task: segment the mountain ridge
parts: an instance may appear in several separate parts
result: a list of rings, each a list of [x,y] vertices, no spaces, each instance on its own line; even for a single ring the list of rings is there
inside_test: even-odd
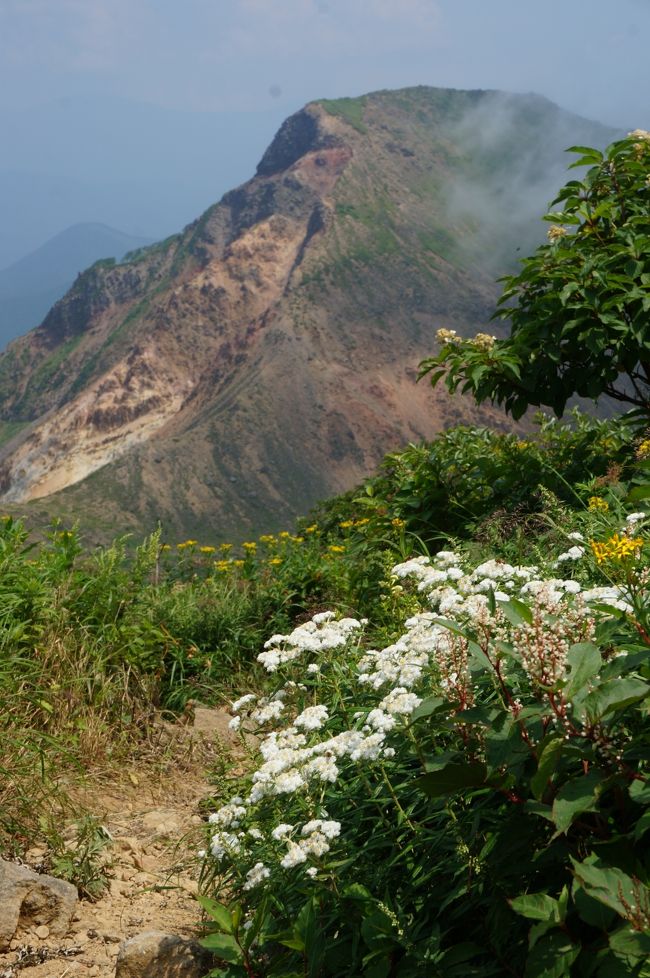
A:
[[[476,174],[483,173],[488,196],[506,199],[516,172],[544,173],[545,160],[559,158],[561,111],[550,103],[497,93],[418,88],[371,94],[360,99],[312,102],[284,122],[260,161],[255,178],[229,192],[178,235],[142,250],[120,266],[101,263],[84,272],[37,329],[12,345],[0,360],[0,415],[5,423],[5,442],[0,451],[0,489],[4,503],[24,504],[46,496],[48,512],[84,512],[99,534],[104,521],[128,529],[152,527],[160,519],[175,533],[202,531],[216,537],[284,523],[321,497],[351,487],[389,450],[430,435],[450,423],[482,417],[503,425],[499,416],[415,383],[417,364],[431,350],[436,327],[450,324],[465,333],[486,324],[498,293],[492,277],[498,262],[499,221],[476,220],[473,208],[486,206]],[[584,121],[575,136],[605,143],[611,131]],[[502,113],[496,138],[475,121],[482,110],[491,123]],[[472,191],[477,199],[467,215],[453,197]],[[542,125],[545,151],[526,145]],[[512,240],[512,213],[500,215]],[[481,243],[487,234],[496,240],[489,250]],[[539,213],[547,202],[527,201]]]

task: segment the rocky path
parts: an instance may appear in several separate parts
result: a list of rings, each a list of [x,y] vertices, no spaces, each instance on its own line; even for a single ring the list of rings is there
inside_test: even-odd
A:
[[[102,821],[112,840],[105,851],[110,879],[108,891],[95,903],[80,899],[65,937],[53,937],[48,927],[23,919],[6,952],[0,954],[0,978],[115,978],[117,958],[125,941],[152,930],[189,939],[200,934],[200,912],[194,897],[198,890],[199,862],[196,854],[204,842],[204,803],[216,789],[207,780],[206,771],[227,749],[227,715],[217,710],[197,709],[194,726],[173,731],[166,749],[166,763],[153,765],[151,757],[131,765],[106,784],[87,788],[81,802]],[[27,863],[39,871],[45,851],[33,848],[27,855]]]

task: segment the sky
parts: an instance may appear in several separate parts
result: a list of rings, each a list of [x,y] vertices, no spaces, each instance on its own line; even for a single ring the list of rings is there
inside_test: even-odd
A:
[[[468,88],[500,88],[516,91],[536,91],[577,112],[614,125],[649,126],[650,120],[649,0],[455,0],[127,0],[0,0],[0,106],[20,108],[57,98],[84,95],[117,95],[186,111],[259,111],[275,101],[290,111],[313,98],[359,94],[376,89],[422,84]]]
[[[650,0],[464,0],[0,0],[0,268],[6,267],[73,223],[99,221],[140,237],[159,238],[181,229],[227,190],[248,178],[284,117],[314,98],[352,96],[379,89],[418,85],[536,92],[577,113],[621,129],[650,128]]]

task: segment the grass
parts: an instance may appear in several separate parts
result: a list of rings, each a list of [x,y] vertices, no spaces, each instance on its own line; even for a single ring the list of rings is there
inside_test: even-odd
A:
[[[366,133],[367,129],[363,120],[364,116],[365,102],[365,98],[342,98],[331,100],[325,99],[318,102],[325,110],[331,114],[341,118],[356,130],[361,133]]]

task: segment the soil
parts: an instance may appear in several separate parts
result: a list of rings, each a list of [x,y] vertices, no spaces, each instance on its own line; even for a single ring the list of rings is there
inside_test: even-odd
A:
[[[164,760],[148,755],[122,769],[120,773],[93,785],[87,784],[78,800],[81,807],[97,816],[112,838],[105,851],[109,886],[98,901],[80,900],[67,938],[51,939],[43,927],[17,933],[8,952],[0,955],[0,978],[114,978],[116,958],[122,941],[152,929],[192,939],[201,935],[200,910],[195,899],[201,866],[196,852],[205,844],[205,818],[216,789],[206,774],[227,756],[236,767],[238,760],[227,727],[228,715],[221,710],[200,709],[192,726],[163,724],[166,742]],[[25,861],[38,871],[43,871],[45,850],[34,848],[27,853]]]

